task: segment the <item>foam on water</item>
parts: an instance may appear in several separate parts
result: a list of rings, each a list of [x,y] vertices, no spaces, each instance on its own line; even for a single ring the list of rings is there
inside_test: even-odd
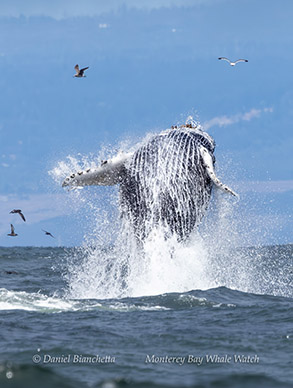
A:
[[[179,243],[174,235],[166,239],[166,230],[164,225],[148,225],[151,231],[143,243],[138,243],[128,220],[118,218],[118,187],[104,195],[105,187],[92,187],[82,190],[73,190],[68,194],[75,207],[80,205],[80,217],[87,220],[83,246],[76,249],[75,254],[68,258],[66,276],[68,287],[68,297],[77,299],[134,297],[145,295],[154,295],[173,292],[184,292],[196,289],[207,289],[220,286],[251,292],[267,292],[257,287],[262,274],[256,274],[254,266],[249,258],[239,254],[231,253],[235,247],[243,245],[243,233],[238,233],[239,220],[235,219],[235,209],[238,205],[233,198],[215,190],[210,208],[201,225],[186,242]],[[101,149],[98,158],[91,155],[87,157],[68,157],[67,162],[60,162],[51,174],[58,184],[70,173],[97,165],[101,157],[110,156],[106,149]],[[124,152],[129,151],[129,144],[125,143],[118,150]],[[271,293],[284,294],[278,288]],[[163,176],[156,181],[164,180]]]
[[[203,306],[211,308],[233,308],[237,305],[233,303],[226,303],[221,300],[221,291],[215,296],[193,295],[199,293],[204,293],[204,291],[192,291],[192,293],[168,293],[156,296],[151,296],[134,298],[114,299],[72,299],[61,297],[55,295],[51,296],[38,292],[30,293],[23,291],[18,291],[8,290],[4,288],[0,288],[0,310],[14,310],[33,311],[41,313],[58,313],[74,311],[82,312],[85,311],[93,311],[97,310],[104,311],[117,311],[121,312],[136,311],[159,311],[176,310],[184,308],[197,308]]]
[[[0,291],[0,310],[15,310],[34,311],[42,313],[57,313],[71,311],[85,311],[98,310],[133,311],[141,310],[142,311],[165,310],[169,310],[169,308],[153,304],[138,304],[136,305],[130,302],[113,302],[105,304],[99,302],[95,300],[83,300],[83,301],[53,297],[39,293],[29,293],[22,291],[13,291],[2,288]]]
[[[12,291],[1,288],[0,291],[0,310],[24,310],[28,311],[51,312],[58,312],[76,310],[80,308],[78,302],[73,302],[58,298],[52,297],[38,293],[28,293],[24,291]]]

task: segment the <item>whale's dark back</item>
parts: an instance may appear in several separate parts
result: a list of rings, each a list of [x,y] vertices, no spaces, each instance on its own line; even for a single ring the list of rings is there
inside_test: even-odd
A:
[[[168,233],[176,233],[179,240],[185,239],[195,228],[203,216],[210,200],[212,186],[211,181],[207,174],[200,155],[199,146],[203,144],[212,156],[214,149],[214,143],[198,131],[183,129],[177,129],[154,136],[137,150],[126,167],[126,176],[120,186],[120,198],[122,214],[128,217],[133,225],[136,234],[139,239],[144,239],[156,225],[162,225]]]

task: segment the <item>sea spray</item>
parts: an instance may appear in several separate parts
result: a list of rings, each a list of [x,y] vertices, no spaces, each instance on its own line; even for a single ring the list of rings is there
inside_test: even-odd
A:
[[[105,196],[105,186],[87,189],[69,191],[71,205],[82,207],[80,217],[87,226],[82,247],[76,248],[75,253],[69,257],[65,276],[69,286],[68,296],[74,298],[107,298],[158,294],[168,292],[183,292],[198,288],[205,289],[212,287],[216,284],[209,274],[208,266],[209,262],[209,251],[204,240],[196,229],[186,242],[178,242],[176,236],[171,234],[166,224],[161,224],[149,218],[147,227],[149,232],[147,238],[141,242],[136,239],[133,228],[129,219],[120,219],[118,212],[119,203],[117,189],[111,189],[111,195]],[[68,158],[67,163],[60,163],[51,173],[56,180],[60,180],[71,171],[77,171],[96,162],[96,158],[91,157]],[[175,196],[176,190],[175,184],[180,184],[180,182],[170,182],[171,190]],[[184,201],[181,202],[179,211],[184,212]],[[156,207],[156,201],[154,197],[150,205]],[[153,184],[151,175],[148,184]],[[161,179],[170,179],[170,177],[161,176]],[[160,169],[164,172],[164,166]],[[105,151],[99,153],[105,154]]]
[[[118,188],[91,187],[80,190],[73,190],[68,193],[71,205],[80,209],[80,222],[78,226],[82,224],[85,232],[83,245],[68,255],[65,276],[68,286],[67,296],[75,299],[100,298],[118,298],[132,296],[152,295],[173,292],[183,292],[195,289],[207,289],[220,286],[251,292],[266,292],[269,286],[267,281],[263,287],[262,279],[273,277],[262,273],[260,268],[256,268],[255,261],[247,252],[235,248],[245,246],[245,238],[249,235],[250,231],[236,211],[238,205],[234,199],[214,188],[208,212],[199,226],[186,241],[180,242],[170,232],[167,225],[150,217],[147,226],[148,233],[145,239],[140,241],[136,238],[131,220],[119,217],[119,197]],[[59,184],[64,177],[73,171],[77,171],[96,164],[101,154],[105,160],[108,153],[104,150],[100,150],[98,159],[92,155],[85,157],[78,155],[78,158],[69,157],[66,162],[61,162],[51,173]],[[286,290],[275,283],[275,288],[270,287],[270,292],[277,294],[284,294]],[[180,203],[180,211],[184,211],[184,198]],[[174,193],[174,179],[170,184],[170,190]],[[149,206],[156,206],[156,201],[154,197]],[[151,185],[154,180],[149,176],[148,181]],[[160,177],[160,179],[170,179],[173,177]],[[150,134],[140,145],[150,138]]]

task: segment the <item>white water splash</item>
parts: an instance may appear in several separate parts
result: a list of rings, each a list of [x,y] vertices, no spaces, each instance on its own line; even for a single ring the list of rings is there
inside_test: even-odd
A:
[[[100,299],[143,296],[175,292],[184,292],[196,289],[207,289],[220,286],[251,292],[262,292],[258,285],[261,274],[256,274],[255,266],[247,255],[242,252],[235,253],[235,248],[245,245],[245,239],[249,234],[250,225],[243,227],[243,220],[235,217],[235,210],[238,205],[233,198],[215,189],[208,212],[198,230],[194,232],[186,242],[180,244],[173,235],[167,239],[164,225],[153,226],[150,233],[143,243],[138,243],[133,234],[133,230],[128,221],[119,219],[118,204],[118,188],[93,187],[78,191],[72,191],[68,194],[75,206],[80,206],[80,218],[86,221],[85,233],[83,246],[75,250],[75,254],[68,258],[66,276],[68,287],[67,298],[82,299],[96,298]],[[69,174],[99,164],[101,158],[107,159],[107,150],[102,149],[97,158],[92,155],[88,157],[68,158],[67,162],[62,162],[50,173],[59,184]],[[123,152],[129,150],[129,143],[118,149]],[[150,134],[142,143],[149,140]],[[280,294],[277,290],[274,294]]]
[[[80,217],[86,220],[86,230],[83,246],[76,249],[75,254],[68,259],[66,278],[68,285],[68,298],[108,298],[162,294],[172,292],[184,292],[195,289],[207,289],[218,285],[214,278],[210,275],[210,264],[213,253],[210,248],[209,225],[204,227],[202,234],[204,238],[196,230],[185,243],[179,243],[174,235],[166,239],[165,225],[147,225],[151,231],[143,243],[138,243],[133,233],[132,227],[127,220],[119,218],[118,207],[118,188],[111,189],[109,196],[109,188],[101,187],[92,187],[84,190],[73,190],[68,193],[74,206],[80,206]],[[76,158],[68,157],[66,162],[60,162],[56,168],[49,173],[59,185],[65,177],[73,172],[87,168],[93,168],[100,163],[100,159],[107,159],[107,149],[102,149],[97,157],[91,155],[87,157],[80,155]],[[129,143],[124,143],[119,152],[129,150]],[[148,134],[140,145],[148,142],[152,134]],[[222,224],[225,217],[218,217]],[[184,203],[181,203],[182,211],[184,211]],[[172,195],[176,195],[174,187]],[[171,177],[161,177],[168,180]],[[229,211],[233,212],[233,205]],[[215,236],[216,231],[211,231]]]

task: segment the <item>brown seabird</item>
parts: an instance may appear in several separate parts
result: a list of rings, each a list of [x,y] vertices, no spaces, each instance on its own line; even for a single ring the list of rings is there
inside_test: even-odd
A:
[[[23,221],[27,221],[26,220],[21,210],[19,209],[15,209],[11,211],[10,210],[10,214],[19,214],[20,216],[23,220]]]
[[[86,68],[79,69],[79,65],[77,63],[74,68],[75,68],[76,72],[77,73],[73,76],[76,77],[87,77],[84,75],[84,71],[88,69],[90,67],[84,67]]]
[[[42,229],[43,232],[47,235],[52,236],[50,237],[55,238],[51,233]]]

